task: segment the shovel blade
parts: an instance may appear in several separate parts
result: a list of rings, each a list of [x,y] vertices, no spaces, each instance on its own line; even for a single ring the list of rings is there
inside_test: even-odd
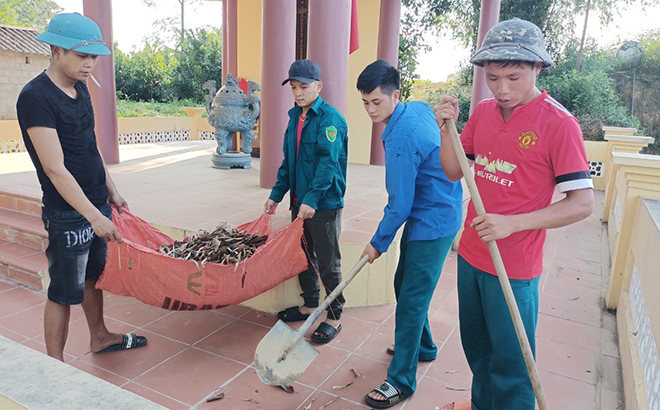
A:
[[[273,328],[266,334],[257,347],[255,353],[255,366],[259,377],[263,383],[276,386],[285,386],[298,379],[307,369],[319,353],[304,338],[300,338],[294,346],[285,354],[285,351],[295,339],[296,333],[280,319]]]

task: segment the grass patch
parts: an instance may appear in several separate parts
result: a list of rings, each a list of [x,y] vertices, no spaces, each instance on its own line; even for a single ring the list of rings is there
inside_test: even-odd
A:
[[[180,110],[181,107],[202,107],[201,105],[190,100],[181,100],[177,102],[166,103],[152,102],[138,102],[129,100],[119,99],[117,101],[117,113],[118,117],[184,117],[188,115],[185,112]],[[203,117],[207,117],[207,113],[203,113]]]

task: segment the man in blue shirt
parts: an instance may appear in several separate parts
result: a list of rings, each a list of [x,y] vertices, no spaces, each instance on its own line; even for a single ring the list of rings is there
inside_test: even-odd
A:
[[[397,298],[395,329],[395,343],[386,350],[394,356],[388,370],[387,379],[364,397],[367,403],[374,408],[388,408],[412,395],[416,388],[417,361],[433,361],[437,355],[437,348],[433,341],[428,320],[428,309],[446,257],[461,223],[462,205],[462,190],[460,182],[449,182],[439,162],[440,136],[434,112],[427,104],[420,102],[400,103],[399,72],[384,60],[378,60],[365,68],[358,78],[357,87],[361,93],[365,109],[374,123],[383,122],[386,127],[381,137],[385,148],[386,186],[389,196],[383,217],[372,239],[365,249],[362,256],[368,255],[370,264],[387,250],[400,227],[405,224],[400,247],[400,257],[394,280],[395,294]]]

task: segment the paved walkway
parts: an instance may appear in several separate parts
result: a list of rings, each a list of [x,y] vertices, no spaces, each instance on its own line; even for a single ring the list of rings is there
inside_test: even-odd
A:
[[[73,308],[68,342],[65,350],[67,363],[171,409],[224,409],[317,410],[336,398],[325,410],[366,409],[362,397],[385,377],[390,358],[384,350],[393,340],[394,305],[346,309],[341,335],[329,345],[318,347],[321,353],[309,369],[294,385],[294,394],[260,383],[252,364],[255,347],[277,318],[237,305],[215,311],[173,312],[151,307],[131,299],[107,294],[105,312],[110,329],[119,332],[135,331],[150,338],[147,347],[138,350],[100,355],[90,353],[86,323],[81,308]],[[597,208],[590,218],[572,226],[548,232],[538,331],[538,366],[551,409],[574,410],[623,409],[622,383],[614,314],[604,310],[603,295],[610,269],[606,227],[599,222],[604,194],[597,192]],[[258,187],[258,169],[222,171],[210,169],[211,145],[199,142],[122,147],[122,164],[111,168],[114,180],[136,214],[152,222],[189,229],[213,228],[221,218],[235,224],[255,219],[269,192]],[[469,398],[470,373],[461,348],[457,323],[456,256],[451,252],[428,312],[434,337],[440,350],[436,362],[420,363],[417,394],[394,409],[433,410],[450,401]],[[350,164],[343,242],[366,242],[380,217],[385,200],[382,168]],[[0,279],[0,335],[44,353],[43,322],[44,291],[37,291]],[[0,189],[38,195],[35,175],[18,153],[9,160],[0,162]],[[224,399],[207,403],[206,398],[224,392]],[[285,212],[280,211],[280,224],[286,224]]]

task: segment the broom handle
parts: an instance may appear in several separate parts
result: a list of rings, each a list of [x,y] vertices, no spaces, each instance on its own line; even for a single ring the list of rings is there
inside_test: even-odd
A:
[[[522,351],[526,365],[540,410],[548,410],[548,406],[539,377],[538,371],[516,301],[513,294],[504,265],[503,261],[495,240],[487,241],[491,257],[495,266],[498,278],[503,291]],[[473,173],[469,165],[453,119],[445,119],[445,124],[449,132],[456,155],[458,160],[475,208],[478,216],[486,214],[485,208],[475,182]]]
[[[364,266],[368,262],[369,258],[366,254],[353,268],[345,279],[330,293],[316,310],[312,312],[301,327],[297,331],[291,342],[284,351],[283,355],[287,354],[312,326],[322,313],[336,298],[343,290],[348,285]]]

